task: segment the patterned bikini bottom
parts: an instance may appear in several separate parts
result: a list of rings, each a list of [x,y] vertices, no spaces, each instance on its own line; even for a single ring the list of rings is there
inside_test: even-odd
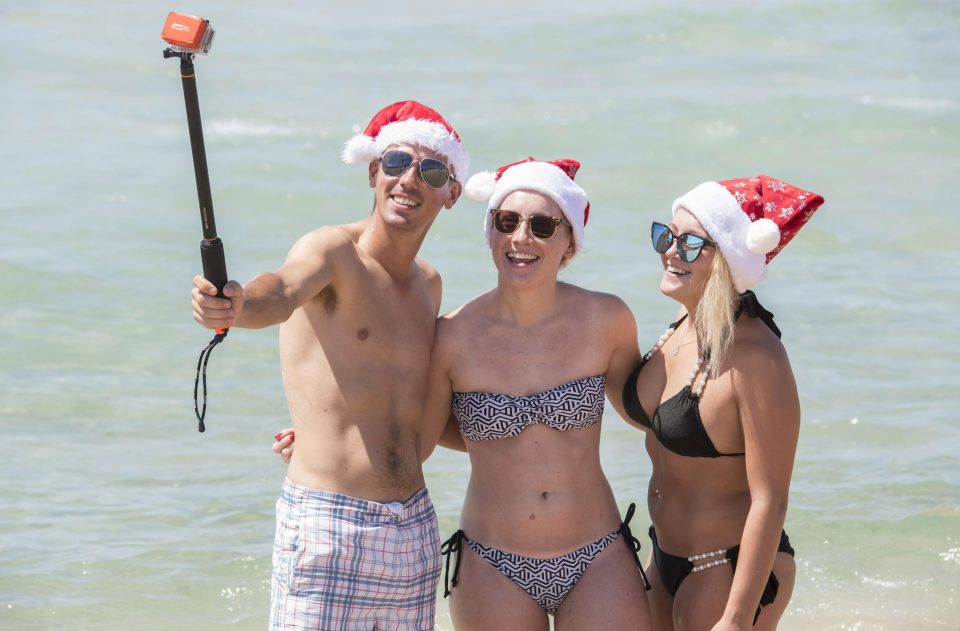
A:
[[[462,544],[464,540],[471,549],[531,596],[547,614],[555,614],[560,605],[595,558],[614,541],[619,537],[623,538],[633,555],[646,587],[650,589],[639,558],[640,543],[632,534],[628,524],[635,511],[635,505],[631,503],[626,517],[619,529],[567,554],[557,557],[545,559],[532,558],[499,550],[479,543],[468,538],[461,529],[455,532],[443,545],[441,550],[446,562],[444,584],[444,597],[449,596],[451,586],[455,588],[458,582]],[[450,577],[450,558],[456,553],[456,561],[451,582]]]

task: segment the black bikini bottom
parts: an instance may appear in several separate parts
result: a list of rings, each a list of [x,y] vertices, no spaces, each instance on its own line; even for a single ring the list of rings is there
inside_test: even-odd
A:
[[[690,559],[670,554],[661,549],[657,540],[655,529],[652,525],[649,530],[649,535],[652,541],[655,563],[662,583],[671,596],[675,596],[680,585],[687,576],[694,571],[695,566]],[[761,597],[754,619],[755,625],[763,607],[774,602],[779,588],[779,582],[775,575],[771,572]],[[710,567],[729,562],[735,573],[740,548],[740,544],[722,551],[717,551],[717,555],[709,554],[703,557],[724,555],[720,561],[712,561]],[[782,531],[778,548],[778,552],[785,552],[793,557],[795,553],[786,533]]]

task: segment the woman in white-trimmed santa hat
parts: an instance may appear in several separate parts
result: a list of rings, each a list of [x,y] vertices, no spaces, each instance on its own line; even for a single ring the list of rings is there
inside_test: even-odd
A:
[[[623,520],[599,462],[600,423],[606,388],[622,389],[624,377],[638,359],[635,322],[629,308],[618,298],[557,281],[558,271],[582,249],[589,212],[588,196],[573,179],[580,164],[573,160],[541,161],[531,158],[470,178],[465,189],[469,197],[487,202],[484,230],[498,274],[498,286],[438,320],[425,418],[443,437],[441,444],[469,452],[471,475],[458,530],[443,546],[446,562],[445,588],[455,629],[549,629],[549,615],[555,616],[557,629],[650,629],[639,543],[628,529],[633,505]],[[424,452],[431,450],[437,435],[424,437]]]
[[[800,410],[794,377],[773,316],[760,305],[751,289],[765,278],[767,263],[788,243],[822,203],[824,198],[765,175],[752,178],[703,183],[673,202],[672,222],[652,224],[651,239],[664,267],[659,289],[682,305],[678,316],[627,379],[621,400],[613,403],[647,433],[646,446],[654,466],[648,492],[654,563],[647,569],[653,587],[648,596],[655,629],[775,629],[792,593],[796,568],[789,539],[783,529],[790,481],[799,432]]]

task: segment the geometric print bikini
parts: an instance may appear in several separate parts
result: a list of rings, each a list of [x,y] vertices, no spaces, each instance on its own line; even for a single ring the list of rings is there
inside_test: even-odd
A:
[[[598,422],[602,414],[606,379],[602,375],[573,380],[541,393],[519,396],[482,392],[453,392],[453,410],[463,438],[476,441],[508,438],[518,435],[529,425],[544,424],[561,431],[586,428]],[[502,551],[471,540],[460,530],[443,543],[442,552],[446,562],[443,597],[449,596],[451,584],[454,588],[458,582],[461,550],[463,541],[477,554],[525,591],[549,614],[554,614],[593,560],[618,537],[622,537],[633,554],[638,567],[643,572],[638,555],[640,543],[632,534],[628,525],[636,507],[631,504],[626,517],[619,529],[565,555],[547,559],[537,559]],[[457,557],[451,583],[450,562],[453,555]],[[644,574],[643,579],[649,590],[649,585]]]
[[[519,435],[527,426],[535,424],[546,424],[560,431],[590,427],[600,420],[603,411],[606,379],[601,375],[574,380],[537,394],[517,396],[484,392],[453,392],[452,408],[463,437],[474,441],[503,439]]]

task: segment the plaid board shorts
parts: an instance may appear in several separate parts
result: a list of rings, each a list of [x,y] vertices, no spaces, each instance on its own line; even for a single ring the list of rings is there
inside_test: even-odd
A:
[[[427,631],[434,628],[436,597],[441,565],[438,522],[432,503],[425,487],[405,502],[384,504],[301,486],[285,480],[276,507],[276,535],[274,540],[270,629],[332,631],[386,629]]]

